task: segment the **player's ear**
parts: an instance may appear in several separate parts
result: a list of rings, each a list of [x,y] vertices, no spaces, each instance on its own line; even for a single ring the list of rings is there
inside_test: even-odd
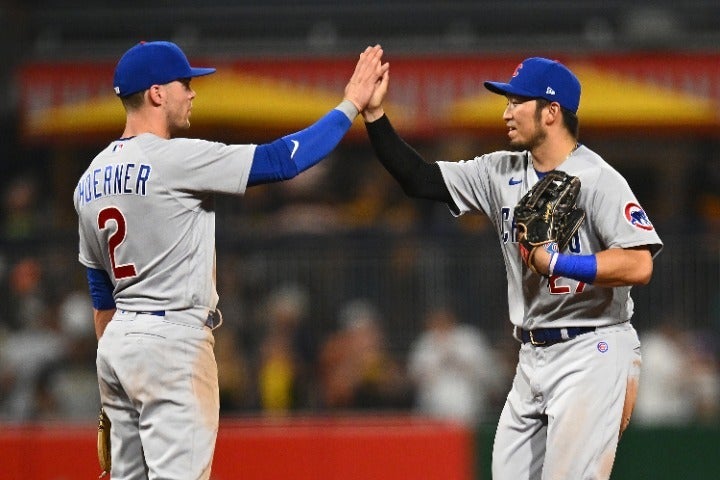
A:
[[[165,93],[161,85],[153,85],[148,88],[146,94],[151,104],[158,105],[162,103],[164,98]]]
[[[551,102],[544,107],[548,113],[549,120],[553,122],[558,121],[562,122],[562,110],[560,104],[557,102]]]
[[[561,107],[559,103],[557,102],[550,102],[547,106],[548,109],[550,113],[554,115],[558,115],[561,111]]]

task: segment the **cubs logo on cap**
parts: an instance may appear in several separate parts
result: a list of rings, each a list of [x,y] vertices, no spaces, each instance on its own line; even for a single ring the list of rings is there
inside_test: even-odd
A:
[[[516,67],[508,83],[485,81],[484,86],[493,93],[504,95],[514,95],[533,98],[543,98],[552,102],[557,102],[564,108],[576,114],[579,107],[581,88],[579,80],[567,67],[557,61],[539,57],[533,57],[525,60]]]
[[[519,73],[520,69],[522,69],[523,65],[523,63],[520,63],[516,68],[513,73],[511,77],[512,78],[517,77]]]

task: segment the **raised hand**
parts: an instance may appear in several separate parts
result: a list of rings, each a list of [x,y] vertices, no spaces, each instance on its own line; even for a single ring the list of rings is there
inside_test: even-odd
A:
[[[383,101],[388,91],[389,79],[389,68],[384,71],[382,76],[376,83],[376,87],[366,107],[362,112],[363,117],[366,122],[371,122],[378,119],[384,115]]]
[[[389,69],[389,63],[382,64],[382,59],[383,51],[379,44],[372,47],[368,47],[361,53],[354,72],[345,88],[345,98],[353,103],[360,113],[365,109],[379,84]]]

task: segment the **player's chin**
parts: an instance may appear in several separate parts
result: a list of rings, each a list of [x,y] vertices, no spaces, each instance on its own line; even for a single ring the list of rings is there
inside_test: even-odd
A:
[[[520,139],[509,136],[509,140],[508,143],[510,150],[514,150],[519,151],[527,150],[530,148],[529,147],[528,143],[521,140]]]
[[[171,129],[171,136],[177,136],[180,132],[184,132],[190,129],[190,122],[189,120],[185,122],[179,122],[173,125]]]

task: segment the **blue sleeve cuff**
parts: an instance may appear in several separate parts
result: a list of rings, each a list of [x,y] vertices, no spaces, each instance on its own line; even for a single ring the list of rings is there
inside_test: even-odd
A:
[[[89,288],[93,306],[96,310],[108,310],[116,308],[113,296],[114,287],[107,272],[101,269],[86,268],[86,271]]]

